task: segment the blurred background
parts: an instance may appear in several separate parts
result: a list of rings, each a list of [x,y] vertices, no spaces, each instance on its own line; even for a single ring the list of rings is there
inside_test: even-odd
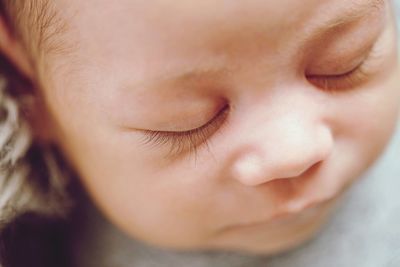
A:
[[[400,0],[395,0],[397,14],[397,18],[398,26],[399,27],[398,30],[400,33]]]

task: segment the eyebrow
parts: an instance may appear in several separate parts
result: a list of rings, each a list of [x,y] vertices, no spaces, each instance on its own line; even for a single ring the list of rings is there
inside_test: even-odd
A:
[[[153,85],[158,85],[165,82],[174,81],[180,81],[194,79],[203,77],[207,75],[228,74],[238,67],[231,64],[227,64],[227,58],[219,56],[209,60],[199,61],[194,63],[189,61],[189,62],[176,68],[168,67],[161,71],[153,77],[147,78],[136,83],[133,87],[149,87]],[[310,32],[311,32],[310,36],[320,36],[332,29],[336,29],[361,19],[373,13],[373,11],[378,11],[384,8],[387,0],[359,0],[357,1],[350,1],[343,11],[343,9],[336,13],[342,14],[340,16],[336,15],[314,27]]]
[[[230,71],[233,67],[228,68],[226,56],[219,56],[218,58],[216,57],[211,60],[198,61],[197,63],[190,62],[184,66],[180,66],[179,69],[168,69],[161,75],[159,75],[156,81],[160,80],[164,80],[174,78],[177,80],[187,80],[193,78],[199,77],[208,74],[220,74],[224,72],[226,73]]]
[[[231,64],[228,64],[226,56],[216,56],[212,59],[203,59],[192,62],[189,60],[183,64],[179,64],[175,67],[168,66],[164,68],[152,77],[147,77],[144,80],[140,80],[132,86],[129,86],[128,90],[133,87],[138,88],[142,87],[146,88],[149,87],[156,86],[162,83],[170,82],[187,81],[194,80],[197,78],[201,78],[205,76],[221,75],[225,74],[226,75],[232,72],[235,66]]]
[[[340,16],[334,16],[326,21],[325,21],[320,25],[316,26],[312,31],[314,36],[319,36],[329,31],[329,30],[336,29],[342,26],[347,25],[353,22],[357,21],[370,15],[376,12],[381,11],[384,9],[387,0],[370,0],[366,1],[361,0],[357,1],[349,1],[349,3],[344,10],[340,10],[338,13],[342,12]]]

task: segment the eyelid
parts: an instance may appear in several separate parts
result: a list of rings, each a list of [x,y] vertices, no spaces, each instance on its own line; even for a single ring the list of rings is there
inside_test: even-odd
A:
[[[360,85],[367,80],[374,73],[375,60],[382,56],[377,52],[376,43],[367,51],[361,62],[350,70],[342,73],[337,74],[315,75],[306,75],[306,77],[310,82],[319,87],[325,90],[330,91],[341,90],[346,89],[350,89]]]
[[[208,146],[208,139],[219,129],[226,119],[229,112],[229,107],[230,106],[226,105],[209,121],[205,124],[197,128],[191,130],[185,131],[159,131],[145,130],[143,131],[144,137],[143,143],[155,146],[169,146],[169,151],[166,156],[176,155],[187,151],[196,153],[200,145],[204,145]]]
[[[331,76],[309,77],[307,78],[314,84],[326,91],[336,91],[341,90],[350,89],[360,84],[368,78],[368,73],[363,70],[363,66],[360,66],[347,73],[338,75]]]

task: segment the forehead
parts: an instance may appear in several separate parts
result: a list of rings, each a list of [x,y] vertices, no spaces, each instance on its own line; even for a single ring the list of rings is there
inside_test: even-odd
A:
[[[140,0],[117,0],[113,1],[101,0],[88,0],[84,1],[74,0],[56,0],[59,5],[65,10],[70,10],[79,17],[79,14],[86,15],[86,22],[99,19],[111,25],[121,21],[126,23],[133,22],[138,26],[143,26],[143,24],[149,27],[156,25],[158,27],[161,22],[173,24],[179,24],[179,28],[191,26],[196,26],[200,23],[205,27],[216,23],[223,24],[229,21],[229,23],[235,22],[239,24],[243,22],[262,22],[271,26],[271,28],[277,25],[287,25],[306,18],[315,17],[321,17],[332,13],[336,15],[341,13],[345,14],[358,9],[363,10],[381,6],[386,0],[304,0],[300,1],[296,0],[237,0],[233,1],[221,0],[188,0],[184,1],[168,0],[154,0],[150,1]],[[191,24],[182,25],[181,22],[191,22]],[[104,22],[102,27],[106,26]],[[114,16],[122,15],[118,17]]]
[[[294,35],[300,37],[319,28],[329,28],[381,8],[386,0],[279,0],[188,0],[184,1],[168,0],[113,0],[55,0],[68,23],[77,42],[83,55],[95,65],[119,66],[133,62],[142,67],[134,72],[138,79],[149,71],[157,73],[173,71],[177,65],[188,68],[192,65],[202,65],[201,61],[207,57],[209,62],[212,54],[212,62],[203,69],[218,68],[218,64],[233,55],[255,51],[254,56],[257,57],[257,50],[279,51],[283,44],[291,43]]]
[[[142,41],[148,41],[147,45],[156,44],[148,39],[152,33],[154,38],[159,40],[168,39],[172,36],[194,43],[205,42],[210,38],[217,39],[229,38],[229,34],[251,35],[253,33],[267,33],[270,39],[297,31],[302,26],[336,19],[336,23],[340,23],[340,19],[344,19],[362,15],[373,9],[383,6],[385,0],[294,0],[237,0],[233,1],[221,0],[188,0],[184,1],[168,0],[116,0],[112,1],[102,0],[56,0],[59,5],[60,12],[76,31],[81,34],[81,39],[90,32],[92,36],[105,43],[112,37],[116,37],[113,41],[132,36],[138,37]],[[174,39],[174,46],[180,42]],[[191,40],[185,40],[186,35]]]

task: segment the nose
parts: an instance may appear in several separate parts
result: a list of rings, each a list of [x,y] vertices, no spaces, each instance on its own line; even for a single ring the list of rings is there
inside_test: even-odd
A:
[[[244,185],[255,186],[277,179],[292,178],[300,176],[316,164],[326,160],[332,152],[333,142],[331,131],[326,127],[312,123],[302,118],[280,118],[273,123],[254,131],[259,134],[250,136],[246,143],[248,148],[239,153],[232,165],[232,172],[234,177]],[[262,133],[267,131],[267,135]]]

